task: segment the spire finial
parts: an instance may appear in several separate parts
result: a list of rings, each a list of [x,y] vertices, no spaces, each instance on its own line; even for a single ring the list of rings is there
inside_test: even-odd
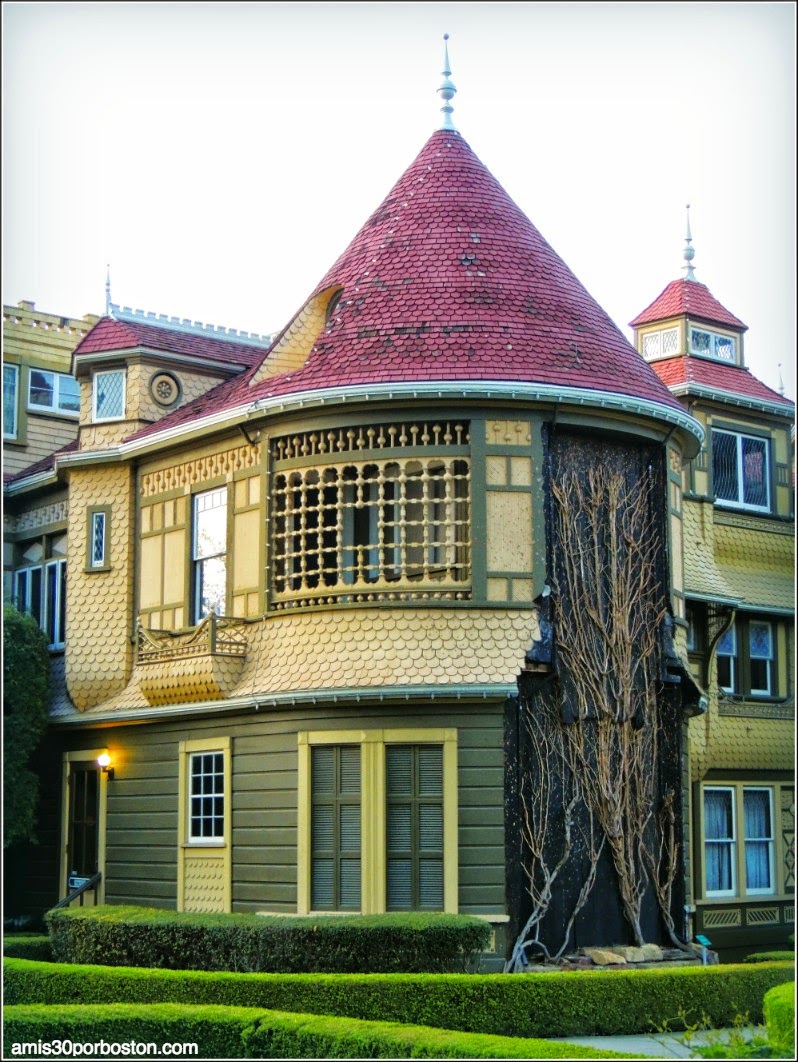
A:
[[[686,272],[685,280],[695,281],[695,277],[693,268],[692,261],[695,256],[695,250],[692,246],[692,238],[690,226],[690,204],[686,204],[687,218],[686,239],[685,237],[686,246],[683,253],[686,265],[682,267]]]
[[[786,396],[785,395],[785,387],[783,379],[782,370],[782,363],[780,362],[778,363],[779,377],[779,385],[778,390],[782,397]]]
[[[105,315],[110,317],[112,314],[111,292],[110,263],[107,263],[107,272],[105,286]]]
[[[437,91],[445,103],[441,108],[443,116],[439,129],[456,131],[451,116],[454,111],[450,101],[456,93],[456,87],[450,79],[451,72],[448,51],[448,42],[449,36],[447,32],[443,37],[444,41],[444,67],[442,71],[444,79]]]

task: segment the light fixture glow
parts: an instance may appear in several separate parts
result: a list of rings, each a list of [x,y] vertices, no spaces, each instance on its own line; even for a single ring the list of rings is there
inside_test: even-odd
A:
[[[111,756],[107,751],[100,754],[97,758],[98,765],[107,776],[109,780],[114,778],[114,769],[111,765]]]

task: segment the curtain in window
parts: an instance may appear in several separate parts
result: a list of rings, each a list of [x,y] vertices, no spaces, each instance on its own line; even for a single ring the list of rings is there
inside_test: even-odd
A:
[[[724,790],[705,791],[704,797],[706,885],[707,892],[730,892],[733,888],[732,863],[733,825],[732,793]]]
[[[767,890],[771,888],[770,854],[771,836],[772,838],[769,790],[745,790],[744,797],[745,853],[746,871],[746,885],[748,890],[758,889]]]

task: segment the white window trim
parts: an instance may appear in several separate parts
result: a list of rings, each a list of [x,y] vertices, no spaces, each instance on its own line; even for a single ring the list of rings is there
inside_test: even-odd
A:
[[[703,870],[704,884],[704,893],[707,898],[721,898],[734,897],[738,895],[737,867],[737,800],[735,787],[726,785],[705,785],[702,790],[702,815],[704,820],[702,841],[704,846]],[[705,795],[710,792],[722,792],[729,793],[731,797],[731,811],[732,833],[730,839],[707,840],[706,832]],[[730,865],[731,875],[731,888],[726,890],[710,890],[707,886],[707,876],[706,859],[707,845],[714,843],[729,845],[731,853]]]
[[[715,505],[727,508],[733,508],[750,512],[771,513],[771,457],[769,439],[763,436],[755,435],[748,432],[713,427],[710,434],[723,434],[735,437],[736,443],[736,454],[738,495],[738,499],[720,498],[715,491]],[[744,501],[745,485],[742,439],[749,439],[764,443],[766,500],[765,505],[757,505]]]
[[[745,895],[774,895],[776,891],[775,862],[775,832],[774,809],[774,787],[768,786],[745,785],[743,789],[743,806],[745,793],[754,791],[767,793],[769,801],[769,814],[771,833],[769,838],[749,838],[744,831],[743,842],[743,854],[745,860],[745,847],[749,840],[763,842],[768,841],[768,861],[770,886],[766,888],[749,888],[746,881]],[[743,828],[744,824],[744,807],[743,809]]]
[[[98,423],[120,421],[125,419],[126,411],[126,373],[124,369],[114,369],[95,373],[92,382],[92,418],[93,422]],[[121,414],[114,416],[100,416],[97,409],[98,389],[98,382],[102,377],[116,375],[121,376],[122,380],[122,410]]]
[[[737,338],[732,335],[718,332],[708,328],[691,325],[689,331],[689,351],[691,355],[708,358],[721,363],[733,365],[737,364]],[[710,336],[710,351],[696,349],[693,344],[693,336],[696,331]],[[731,358],[725,357],[717,353],[718,340],[731,344]]]
[[[28,396],[27,407],[28,411],[51,414],[78,419],[80,414],[78,410],[67,409],[60,406],[60,381],[64,379],[75,380],[69,373],[62,373],[52,370],[35,367],[31,367],[28,374]],[[31,397],[31,392],[33,388],[33,375],[34,371],[53,378],[53,402],[47,405],[34,402]],[[79,390],[78,392],[78,404],[79,402]]]
[[[751,683],[750,696],[755,697],[772,697],[775,660],[773,623],[750,619],[748,625],[748,643],[747,650],[749,677],[751,672],[751,664],[753,660],[766,660],[769,665],[767,669],[768,685],[765,689],[755,688]],[[770,653],[768,657],[754,656],[751,650],[751,628],[755,625],[768,628],[770,641]]]

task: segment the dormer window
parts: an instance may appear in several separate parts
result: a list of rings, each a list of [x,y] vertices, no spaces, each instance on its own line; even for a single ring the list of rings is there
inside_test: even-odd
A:
[[[716,502],[722,505],[766,512],[770,512],[770,456],[768,440],[761,437],[744,434],[740,432],[714,429],[711,434],[713,479]]]
[[[717,360],[732,364],[736,364],[735,338],[703,329],[691,327],[690,332],[690,352],[696,355],[713,358]]]
[[[114,371],[98,372],[94,377],[94,396],[93,417],[94,421],[107,420],[118,420],[123,418],[125,414],[125,375],[124,370],[112,370]]]
[[[643,339],[643,354],[646,359],[650,359],[669,356],[678,353],[679,341],[679,331],[676,327],[646,334]]]

